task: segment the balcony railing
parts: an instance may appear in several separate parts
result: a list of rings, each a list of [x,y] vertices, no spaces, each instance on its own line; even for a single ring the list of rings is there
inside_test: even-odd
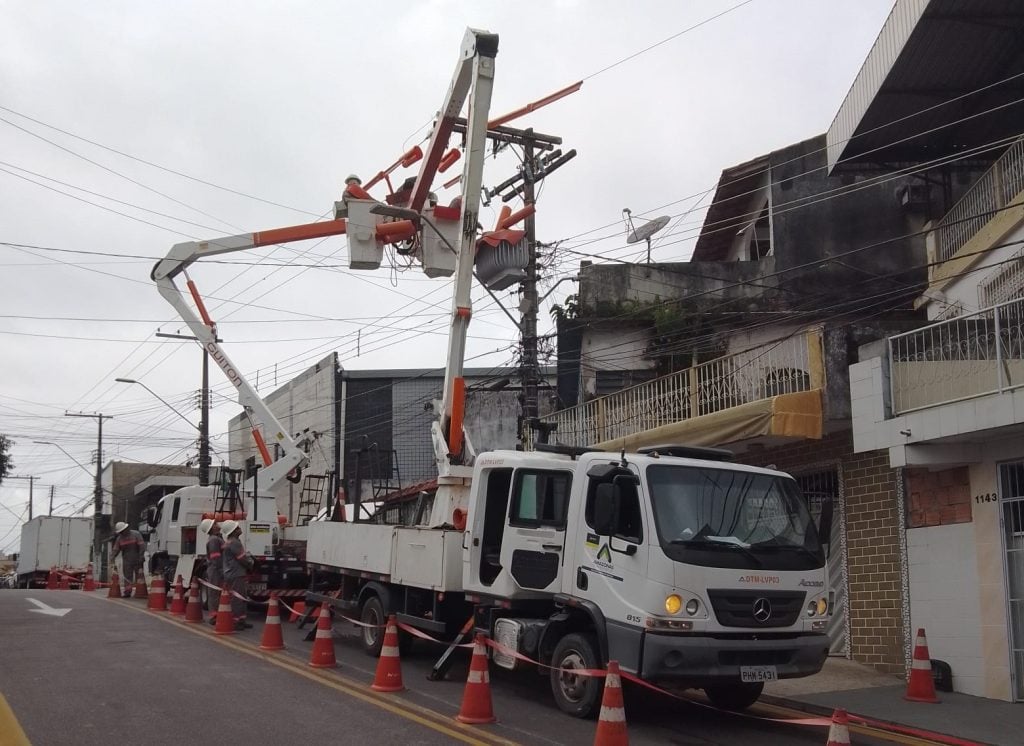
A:
[[[992,219],[994,211],[1009,205],[1015,196],[1024,191],[1024,137],[1014,142],[1010,147],[978,180],[941,220],[935,227],[936,252],[935,261],[946,261],[951,258]]]
[[[899,414],[1012,389],[1024,385],[1024,299],[1017,299],[970,314],[934,324],[889,339],[891,397],[893,413]]]
[[[652,380],[547,416],[544,421],[557,425],[552,439],[562,444],[588,446],[783,394],[813,390],[824,387],[821,330],[813,329],[768,344],[716,359],[694,367]]]

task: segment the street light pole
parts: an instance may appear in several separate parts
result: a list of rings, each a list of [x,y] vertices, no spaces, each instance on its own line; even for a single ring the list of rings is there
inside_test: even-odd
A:
[[[71,413],[65,412],[65,416],[96,419],[98,424],[98,434],[96,460],[96,468],[94,494],[94,551],[93,558],[98,564],[102,556],[102,543],[101,538],[110,529],[109,520],[106,520],[102,513],[102,427],[104,419],[110,419],[114,417],[97,413],[93,414],[79,413]]]
[[[199,429],[199,477],[201,485],[209,485],[211,461],[209,435],[209,409],[210,405],[209,388],[209,354],[204,347],[203,352],[201,394],[201,413]],[[157,332],[155,336],[162,338],[186,340],[200,342],[197,337],[189,335],[172,334]]]

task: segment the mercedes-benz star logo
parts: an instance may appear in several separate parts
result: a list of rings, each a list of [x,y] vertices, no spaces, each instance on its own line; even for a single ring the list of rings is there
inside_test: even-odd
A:
[[[772,612],[771,604],[767,598],[759,597],[753,603],[752,608],[753,618],[760,623],[765,623],[770,619]]]

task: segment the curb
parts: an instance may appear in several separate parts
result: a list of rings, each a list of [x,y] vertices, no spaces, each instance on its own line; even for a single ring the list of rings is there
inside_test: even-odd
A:
[[[832,707],[825,705],[821,705],[775,695],[763,694],[757,701],[765,704],[788,708],[822,717],[831,717],[834,711]],[[857,719],[866,719],[882,725],[887,725],[896,728],[911,728],[933,736],[932,740],[954,744],[961,744],[968,740],[963,737],[923,728],[919,728],[892,720],[866,716],[852,711],[847,711],[851,721],[851,725],[858,725],[852,720]],[[997,746],[999,745],[970,739],[970,742],[982,746]]]

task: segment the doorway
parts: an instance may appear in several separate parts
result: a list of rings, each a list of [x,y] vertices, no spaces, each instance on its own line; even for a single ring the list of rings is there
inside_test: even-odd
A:
[[[1000,464],[998,485],[1004,537],[1006,591],[1008,611],[1008,641],[1010,649],[1011,685],[1014,701],[1024,701],[1024,612],[1024,461]]]

